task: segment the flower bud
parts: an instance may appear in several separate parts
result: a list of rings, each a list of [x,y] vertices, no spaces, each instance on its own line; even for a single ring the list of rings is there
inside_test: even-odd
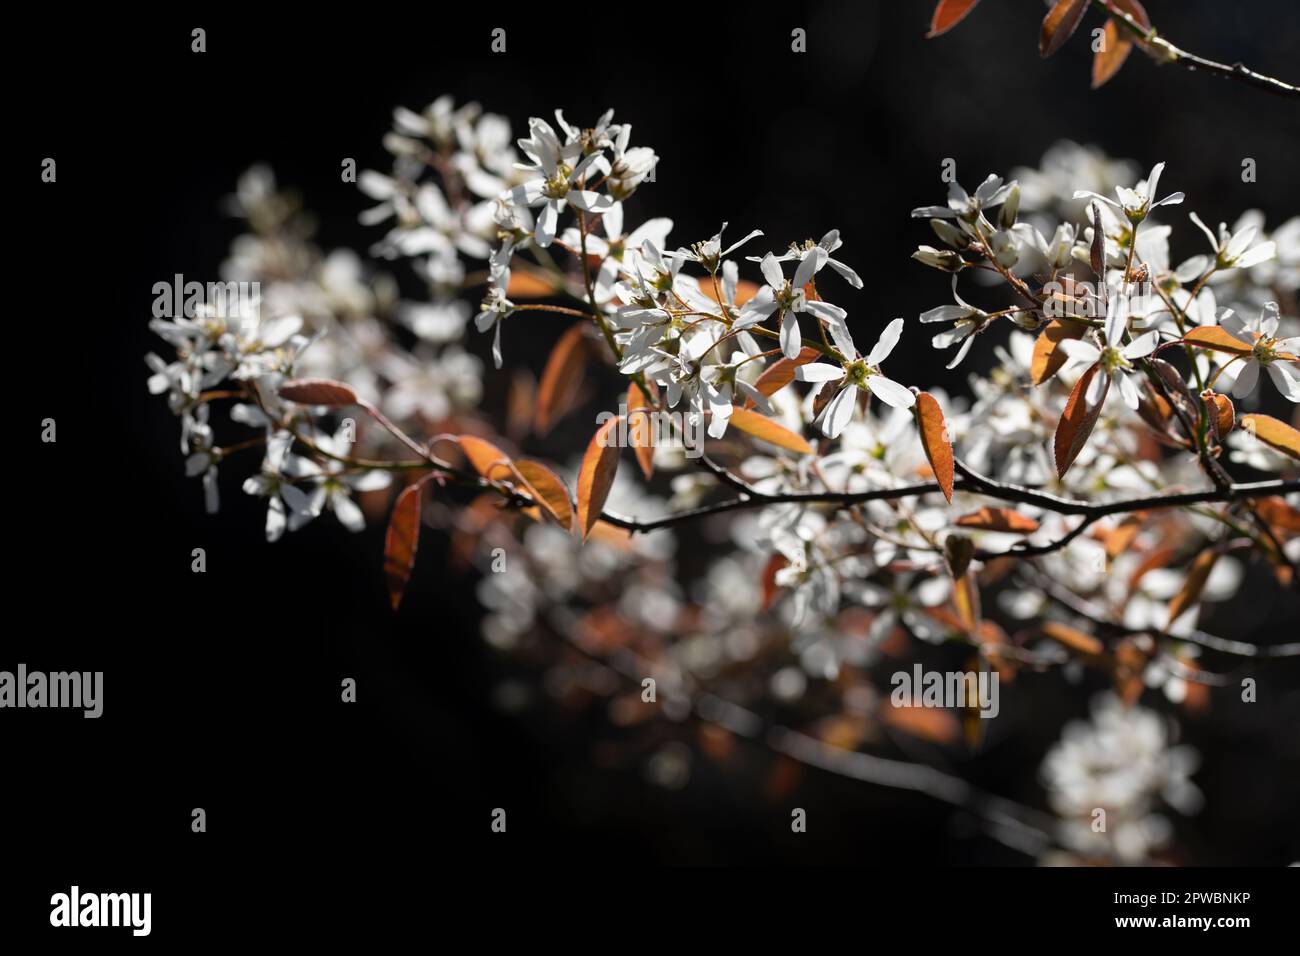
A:
[[[957,249],[964,249],[969,243],[969,238],[960,230],[952,224],[941,219],[932,219],[930,223],[933,230],[942,242]]]
[[[964,268],[965,263],[957,252],[950,250],[940,250],[930,246],[924,245],[919,247],[911,256],[923,264],[946,272],[955,273]]]
[[[1008,229],[1016,223],[1020,199],[1020,188],[1018,183],[1013,183],[1002,206],[999,211],[999,224],[1002,229]]]

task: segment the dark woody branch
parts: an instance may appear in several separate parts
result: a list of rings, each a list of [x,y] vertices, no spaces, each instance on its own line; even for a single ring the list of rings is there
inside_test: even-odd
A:
[[[1009,502],[1027,504],[1058,514],[1082,516],[1085,520],[1061,541],[1051,545],[1028,547],[1008,552],[1008,556],[1031,556],[1059,548],[1095,521],[1110,515],[1196,504],[1219,503],[1300,491],[1300,480],[1294,479],[1235,484],[1203,491],[1163,494],[1099,503],[1066,498],[1016,484],[999,481],[983,476],[958,459],[955,464],[959,477],[954,482],[954,488]],[[739,497],[674,513],[660,518],[644,520],[604,512],[602,521],[636,534],[670,527],[715,514],[780,504],[830,505],[844,508],[871,501],[904,499],[940,492],[936,482],[858,492],[760,492],[709,461],[704,466],[726,483],[742,491]]]
[[[1213,651],[1238,657],[1259,658],[1300,657],[1300,642],[1295,642],[1271,645],[1258,645],[1223,638],[1195,629],[1175,635],[1153,628],[1132,628],[1112,620],[1107,613],[1060,584],[1037,568],[1032,562],[1027,562],[1017,570],[1025,582],[1039,589],[1053,601],[1067,610],[1087,620],[1098,628],[1123,635],[1147,634],[1158,639],[1192,643]]]

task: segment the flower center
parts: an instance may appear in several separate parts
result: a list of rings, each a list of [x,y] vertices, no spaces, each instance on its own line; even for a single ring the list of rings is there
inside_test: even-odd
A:
[[[557,168],[556,174],[545,181],[543,192],[549,199],[562,199],[569,193],[569,177],[572,171],[566,164],[561,163]]]
[[[1114,347],[1107,347],[1102,352],[1100,361],[1103,369],[1108,373],[1113,374],[1117,371],[1122,370],[1127,370],[1132,368],[1132,364],[1121,354],[1120,350]]]
[[[1261,334],[1252,348],[1252,357],[1263,365],[1268,365],[1279,358],[1276,347],[1276,339]]]
[[[788,281],[785,286],[776,295],[777,303],[782,310],[789,311],[798,311],[798,307],[802,305],[805,297],[803,288],[794,289]]]
[[[859,359],[850,365],[846,367],[845,371],[849,382],[859,387],[866,387],[867,379],[876,372],[868,366],[864,360]]]

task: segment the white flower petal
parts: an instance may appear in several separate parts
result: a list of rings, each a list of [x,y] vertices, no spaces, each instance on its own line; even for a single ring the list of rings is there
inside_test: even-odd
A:
[[[790,359],[796,359],[802,350],[802,341],[796,313],[792,311],[785,313],[782,319],[779,335],[779,339],[783,354]]]
[[[1118,380],[1122,398],[1125,404],[1132,410],[1137,410],[1139,403],[1139,394],[1135,384],[1129,375],[1119,372],[1116,376]]]
[[[1159,332],[1151,331],[1137,338],[1122,350],[1123,356],[1128,359],[1134,359],[1144,357],[1154,351],[1159,344]]]
[[[1266,367],[1271,380],[1279,392],[1291,402],[1300,402],[1300,384],[1283,364],[1275,362]]]
[[[952,360],[946,366],[947,369],[952,369],[957,367],[964,359],[972,347],[975,337],[973,334],[965,336],[965,339]]]
[[[1238,374],[1237,379],[1233,386],[1231,394],[1235,397],[1242,398],[1252,393],[1257,385],[1259,373],[1260,364],[1257,360],[1251,359],[1246,362]]]
[[[858,389],[852,385],[839,390],[831,399],[823,410],[816,423],[828,438],[837,438],[851,420],[856,404]]]
[[[796,380],[809,383],[822,382],[837,380],[844,377],[844,371],[841,367],[820,362],[799,366],[795,371]]]
[[[876,344],[866,358],[867,365],[877,366],[889,356],[899,341],[904,323],[903,318],[894,318],[882,333]]]
[[[868,377],[867,384],[872,393],[885,403],[896,408],[911,408],[915,402],[915,395],[906,387],[882,375],[877,374]]]
[[[1244,343],[1253,347],[1256,338],[1251,332],[1248,322],[1234,312],[1229,311],[1219,318],[1219,325],[1231,335]]]
[[[1061,351],[1073,361],[1091,364],[1095,362],[1100,358],[1101,352],[1094,344],[1088,341],[1079,339],[1062,339],[1057,347]]]
[[[761,260],[760,269],[768,285],[775,290],[783,287],[786,281],[780,266],[773,254],[769,253]]]

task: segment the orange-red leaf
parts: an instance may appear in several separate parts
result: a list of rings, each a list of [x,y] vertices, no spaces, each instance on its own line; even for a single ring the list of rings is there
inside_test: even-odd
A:
[[[956,522],[958,526],[1009,533],[1029,534],[1039,529],[1039,522],[1010,509],[990,507],[983,507],[978,510],[959,517]]]
[[[1232,402],[1227,396],[1208,389],[1201,393],[1201,398],[1205,403],[1215,438],[1222,441],[1232,429],[1235,423],[1235,410]]]
[[[756,283],[749,280],[739,280],[736,287],[735,302],[730,304],[737,306],[742,306],[752,298],[762,288]],[[719,299],[715,294],[712,281],[701,280],[699,284],[699,290],[715,302]]]
[[[617,472],[619,449],[612,433],[622,420],[620,416],[612,416],[597,430],[590,442],[584,456],[579,475],[577,504],[579,532],[585,540],[599,519]]]
[[[1116,20],[1108,18],[1104,30],[1103,49],[1095,54],[1092,69],[1092,88],[1096,89],[1105,83],[1119,71],[1135,44],[1143,49],[1147,49],[1147,43],[1126,27],[1119,24]],[[1150,20],[1140,0],[1107,0],[1107,5],[1111,10],[1127,14],[1144,29],[1151,29]]]
[[[511,271],[506,293],[506,297],[512,300],[519,300],[545,298],[554,296],[559,290],[558,284],[552,279],[521,269],[515,269]]]
[[[1254,502],[1254,509],[1257,515],[1269,524],[1275,532],[1282,532],[1288,534],[1300,533],[1300,512],[1287,503],[1282,497],[1273,496],[1259,499]]]
[[[1151,651],[1139,643],[1136,637],[1128,637],[1115,644],[1112,671],[1117,691],[1125,704],[1131,706],[1137,701],[1145,688],[1144,674],[1151,657]]]
[[[299,379],[283,383],[279,389],[280,397],[297,403],[309,405],[341,406],[357,403],[357,395],[351,387],[343,383],[326,379]]]
[[[762,593],[762,610],[768,610],[772,605],[780,590],[775,581],[776,574],[788,565],[788,560],[778,552],[772,554],[765,566],[761,575]]]
[[[1300,432],[1281,420],[1262,414],[1248,414],[1241,417],[1240,424],[1245,431],[1266,444],[1291,457],[1300,460]]]
[[[800,454],[813,454],[813,450],[806,440],[782,425],[754,411],[741,408],[734,408],[730,420],[731,425],[759,439]]]
[[[1135,589],[1145,575],[1150,571],[1165,567],[1175,555],[1174,549],[1169,547],[1161,547],[1146,556],[1138,566],[1131,574],[1127,582],[1127,589],[1131,592]]]
[[[1132,48],[1132,42],[1126,35],[1122,35],[1114,20],[1107,20],[1103,31],[1102,46],[1093,56],[1091,88],[1097,89],[1108,81],[1120,70]]]
[[[566,531],[570,530],[572,525],[572,505],[568,491],[560,478],[549,468],[540,462],[526,459],[514,463],[515,470],[526,485],[531,496]]]
[[[974,573],[969,571],[954,582],[954,586],[952,594],[954,607],[959,621],[963,629],[968,633],[973,632],[976,628],[981,617],[979,592]]]
[[[396,611],[401,601],[414,564],[420,528],[422,482],[417,482],[406,487],[398,497],[390,516],[385,538],[384,569],[391,605]]]
[[[626,406],[628,410],[628,438],[643,474],[647,481],[653,476],[655,436],[654,420],[651,416],[653,404],[637,383],[633,382],[629,384],[626,399]],[[648,383],[653,388],[653,383]]]
[[[954,461],[950,437],[942,410],[937,400],[929,392],[919,392],[915,407],[923,448],[942,491],[946,499],[951,503],[954,477]]]
[[[880,707],[879,717],[884,724],[908,734],[937,743],[945,745],[953,745],[960,737],[961,731],[958,719],[949,710],[932,707],[889,707]]]
[[[1183,341],[1189,344],[1212,349],[1238,355],[1251,355],[1253,350],[1251,346],[1233,336],[1224,329],[1218,326],[1201,326],[1189,331],[1184,337]]]
[[[1042,24],[1039,43],[1040,55],[1045,58],[1049,57],[1059,50],[1074,32],[1087,8],[1089,0],[1058,0],[1045,16]]]
[[[1211,570],[1218,557],[1218,552],[1213,549],[1207,549],[1199,554],[1192,563],[1182,586],[1171,600],[1168,607],[1168,622],[1169,626],[1196,602],[1202,592]]]
[[[1031,373],[1033,385],[1040,385],[1057,373],[1069,358],[1058,346],[1063,340],[1081,338],[1087,327],[1081,323],[1067,321],[1053,320],[1045,326],[1036,340],[1032,357]]]
[[[1145,520],[1145,513],[1139,512],[1124,519],[1118,526],[1107,529],[1098,528],[1090,535],[1096,540],[1100,542],[1105,550],[1108,557],[1112,560],[1129,548],[1140,531]]]
[[[1074,651],[1091,656],[1100,656],[1104,650],[1104,646],[1101,641],[1090,635],[1063,624],[1049,621],[1042,624],[1041,629],[1046,636]]]
[[[1086,443],[1104,405],[1110,386],[1110,376],[1107,375],[1101,398],[1094,406],[1089,407],[1086,400],[1088,388],[1095,374],[1104,374],[1098,364],[1094,364],[1080,377],[1070,395],[1056,431],[1054,441],[1054,451],[1058,477],[1063,477]]]
[[[550,353],[539,383],[533,429],[542,436],[571,408],[583,381],[586,355],[584,323],[575,323],[558,340]]]
[[[536,409],[536,380],[530,371],[524,368],[516,368],[512,374],[510,386],[507,394],[505,434],[514,442],[521,442],[531,429]]]
[[[1108,0],[1107,5],[1112,8],[1128,14],[1142,27],[1149,30],[1151,25],[1148,15],[1140,0]],[[1145,46],[1145,42],[1135,36],[1133,40],[1141,46]]]
[[[951,29],[967,15],[975,7],[979,0],[940,0],[933,13],[930,28],[925,37],[932,38],[940,35]]]
[[[509,477],[511,459],[505,452],[490,442],[475,436],[464,435],[458,437],[457,441],[473,469],[482,477],[489,480],[501,480]]]
[[[820,354],[817,350],[810,347],[804,347],[795,359],[782,358],[768,366],[755,382],[755,388],[763,394],[769,396],[774,394],[793,380],[798,367],[810,363],[818,358]]]
[[[959,534],[950,534],[944,541],[943,552],[945,561],[951,577],[955,580],[962,577],[966,572],[974,555],[975,550],[973,541],[967,536]]]

